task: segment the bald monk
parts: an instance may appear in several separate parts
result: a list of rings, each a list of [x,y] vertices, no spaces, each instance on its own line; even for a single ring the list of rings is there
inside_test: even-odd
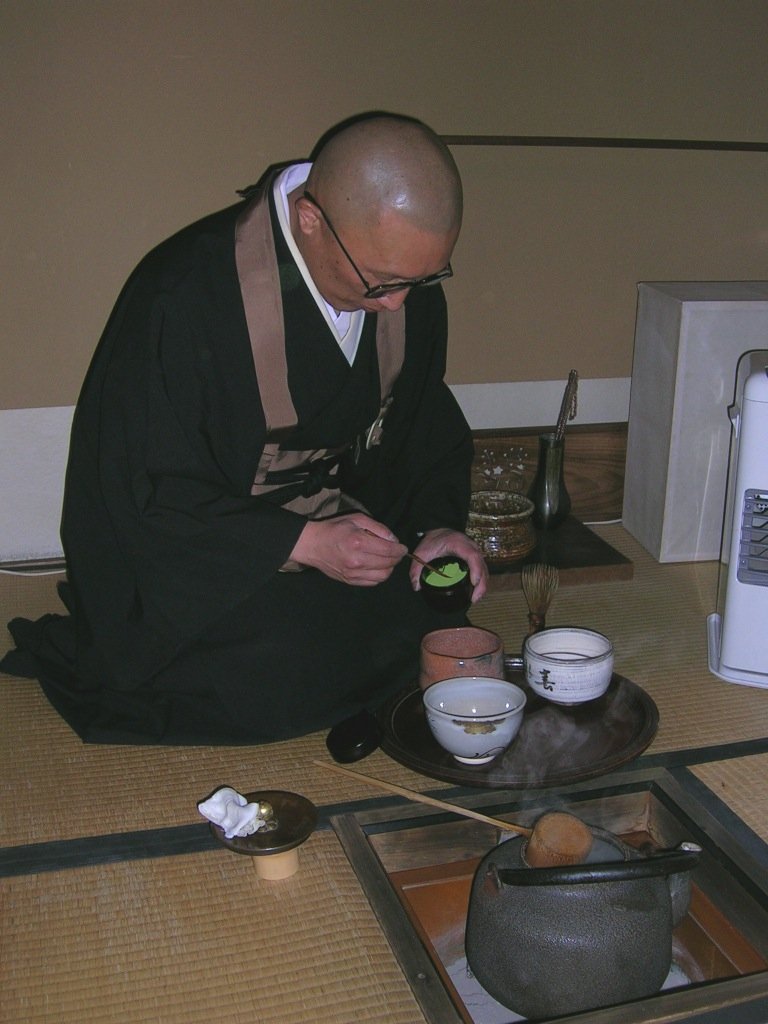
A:
[[[86,742],[244,745],[287,738],[363,717],[417,679],[420,638],[430,630],[466,621],[430,611],[418,593],[419,567],[406,557],[409,549],[425,560],[452,552],[469,562],[476,601],[486,592],[487,572],[478,549],[465,534],[472,446],[468,426],[443,379],[446,355],[446,305],[440,282],[451,275],[450,258],[462,224],[462,185],[450,152],[429,128],[408,118],[379,115],[352,120],[325,137],[312,162],[282,166],[246,192],[243,202],[192,225],[154,249],[129,277],[107,325],[78,400],[71,441],[61,528],[68,573],[60,592],[68,614],[10,623],[17,648],[2,664],[5,671],[39,678],[50,701]]]

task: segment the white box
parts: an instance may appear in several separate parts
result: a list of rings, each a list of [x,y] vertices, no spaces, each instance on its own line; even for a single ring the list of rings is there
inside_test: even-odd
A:
[[[719,558],[731,430],[727,410],[733,401],[738,358],[747,350],[768,348],[768,282],[651,282],[639,284],[624,487],[623,525],[660,562],[711,560]]]

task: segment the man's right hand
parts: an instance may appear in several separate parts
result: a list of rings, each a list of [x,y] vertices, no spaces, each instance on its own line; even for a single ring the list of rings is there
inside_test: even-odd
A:
[[[407,550],[387,527],[363,513],[357,512],[325,520],[308,520],[291,554],[291,560],[305,566],[316,568],[331,578],[355,586],[375,586],[388,578],[396,565],[407,554]]]

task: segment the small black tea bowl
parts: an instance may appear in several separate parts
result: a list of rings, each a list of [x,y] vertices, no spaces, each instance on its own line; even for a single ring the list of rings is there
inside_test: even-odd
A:
[[[429,606],[438,611],[453,612],[466,610],[470,607],[473,588],[467,563],[456,556],[450,554],[432,559],[429,565],[435,568],[423,567],[420,577],[421,592]],[[445,575],[434,572],[434,568],[442,570]]]

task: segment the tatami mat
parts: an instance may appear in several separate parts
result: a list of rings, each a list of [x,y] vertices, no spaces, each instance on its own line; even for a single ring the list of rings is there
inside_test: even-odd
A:
[[[319,804],[372,798],[378,794],[369,787],[324,771],[312,764],[313,759],[328,760],[323,734],[259,747],[146,747],[83,745],[50,707],[35,682],[0,676],[0,784],[3,804],[0,844],[5,846],[198,822],[197,801],[225,782],[242,791],[273,788],[296,790]],[[577,624],[601,630],[616,641],[616,670],[639,684],[655,699],[660,711],[660,728],[649,754],[768,737],[768,691],[722,683],[707,670],[705,619],[713,605],[717,567],[711,563],[658,565],[618,526],[598,530],[611,543],[634,560],[633,580],[563,587],[556,593],[548,619],[548,625]],[[520,590],[489,596],[471,612],[474,621],[501,634],[508,652],[518,650],[526,629],[527,608]],[[7,619],[16,614],[36,615],[58,608],[54,578],[0,578]],[[439,789],[445,784],[407,770],[379,751],[355,768],[413,789]]]
[[[766,796],[768,777],[768,754],[757,755],[695,766],[692,770],[697,777],[762,839],[768,843],[768,800]]]
[[[0,883],[0,1020],[13,1024],[193,1024],[224,1019],[235,1024],[354,1024],[423,1024],[423,1017],[334,833],[317,831],[300,850],[300,872],[292,879],[274,884],[258,881],[251,860],[218,848],[199,853],[132,860],[5,878]],[[314,759],[328,760],[323,734],[260,747],[140,747],[83,745],[51,708],[35,682],[0,676],[0,845],[5,847],[201,823],[196,802],[225,782],[242,791],[275,788],[300,792],[319,805],[376,799],[380,793],[361,782],[340,777],[312,764]],[[548,616],[548,625],[577,624],[602,630],[616,642],[616,670],[648,690],[660,709],[660,728],[649,754],[718,747],[717,763],[694,765],[695,774],[761,836],[768,837],[767,753],[727,760],[727,746],[768,736],[768,691],[723,684],[707,671],[705,620],[714,605],[717,569],[714,564],[658,565],[617,525],[596,531],[634,561],[633,580],[560,587]],[[0,577],[0,621],[58,610],[54,577]],[[526,628],[526,606],[520,590],[490,596],[471,612],[474,621],[501,634],[508,654],[519,650]],[[439,790],[446,784],[409,771],[378,750],[355,769],[415,790]],[[0,652],[8,647],[8,637],[0,627]]]
[[[0,960],[0,1021],[29,1024],[140,1024],[210,1024],[220,1019],[228,1024],[347,1024],[377,1020],[393,1024],[416,1024],[424,1019],[345,857],[332,833],[317,833],[300,850],[300,870],[293,878],[280,882],[259,881],[251,859],[222,850],[185,857],[128,863],[6,880],[3,887],[3,948]]]
[[[706,617],[715,610],[718,563],[657,563],[619,526],[595,527],[595,531],[634,562],[633,580],[560,587],[554,598],[546,621],[549,626],[576,625],[600,630],[615,642],[615,670],[641,686],[653,697],[660,711],[659,733],[650,750],[653,754],[768,737],[768,691],[725,683],[709,673],[707,658]],[[517,649],[527,628],[527,610],[522,593],[490,595],[472,615],[476,622],[500,633],[508,651]]]
[[[318,805],[370,798],[379,795],[376,790],[315,767],[313,760],[329,761],[324,732],[286,742],[256,747],[173,747],[85,745],[58,719],[34,684],[14,682],[2,687],[2,704],[11,704],[0,738],[0,770],[2,774],[3,810],[0,826],[0,845],[4,846],[201,822],[196,803],[220,785],[228,784],[242,792],[264,789],[285,789],[301,793]],[[362,770],[416,790],[438,787],[443,784],[411,772],[378,751],[365,761]]]

